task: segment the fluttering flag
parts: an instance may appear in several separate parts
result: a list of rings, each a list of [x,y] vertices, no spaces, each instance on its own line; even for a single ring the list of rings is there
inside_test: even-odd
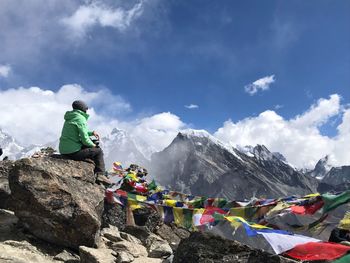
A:
[[[317,239],[305,236],[295,234],[291,235],[283,234],[279,233],[269,232],[258,231],[258,233],[262,235],[271,246],[275,252],[276,254],[280,254],[293,248],[297,245],[304,244],[310,242],[317,242],[322,241]]]
[[[340,206],[341,205],[346,203],[350,201],[350,190],[339,193],[338,195],[328,194],[328,193],[321,196],[324,202],[323,212],[326,213]]]
[[[165,206],[163,206],[164,216],[164,223],[169,224],[174,222],[174,220],[173,207]]]
[[[304,206],[300,205],[295,205],[291,206],[291,211],[296,214],[306,215],[307,214],[311,215],[313,214],[321,208],[323,207],[324,203],[322,200],[319,200],[314,203],[305,205]]]
[[[331,262],[333,263],[349,263],[350,261],[350,254],[346,255],[334,261]]]
[[[292,249],[285,253],[287,255],[295,259],[304,260],[332,260],[337,259],[343,256],[350,250],[350,246],[346,246],[341,244],[326,242],[309,242],[309,243],[298,245]]]
[[[175,224],[178,226],[184,227],[184,217],[183,210],[185,209],[174,207],[173,206],[173,210],[174,220]]]
[[[344,217],[339,223],[338,228],[346,230],[349,230],[350,232],[350,212],[346,212],[346,213]]]

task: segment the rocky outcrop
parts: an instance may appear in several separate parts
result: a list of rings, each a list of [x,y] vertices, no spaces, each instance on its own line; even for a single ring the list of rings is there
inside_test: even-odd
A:
[[[101,218],[103,210],[104,190],[99,186],[94,183],[93,165],[89,163],[58,159],[46,157],[47,158],[27,159],[23,159],[15,162],[14,167],[10,170],[9,181],[12,197],[14,201],[13,207],[16,215],[27,230],[37,237],[48,242],[76,249],[83,245],[92,247],[97,245],[99,238],[99,233],[101,225]]]
[[[138,238],[147,249],[148,253],[148,256],[154,258],[166,258],[170,256],[173,252],[168,242],[148,230],[147,227],[141,226],[128,226],[123,230],[126,232]]]
[[[174,252],[177,248],[182,239],[186,239],[190,236],[190,232],[188,230],[181,228],[176,227],[174,224],[169,225],[165,224],[163,224],[157,229],[155,233],[168,242]]]
[[[9,209],[10,207],[11,192],[10,189],[8,181],[8,177],[9,171],[13,163],[12,161],[0,161],[0,209]]]
[[[104,188],[94,183],[93,165],[89,163],[72,161],[47,157],[37,158],[23,159],[11,164],[4,174],[9,173],[9,179],[11,207],[15,213],[0,209],[0,262],[19,263],[25,262],[74,263],[82,262],[89,263],[129,262],[156,263],[172,262],[172,258],[177,262],[253,262],[285,263],[294,261],[245,246],[237,242],[224,239],[211,234],[195,233],[190,234],[187,230],[178,228],[174,225],[164,225],[159,214],[154,209],[146,208],[135,210],[133,215],[138,226],[126,225],[126,216],[125,209],[120,206],[104,203]]]
[[[193,232],[188,239],[184,239],[179,245],[178,249],[175,253],[173,263],[195,263],[199,262],[206,263],[234,262],[239,263],[291,263],[296,261],[281,257],[277,255],[272,255],[266,252],[252,249],[235,241],[227,240],[215,235],[209,233]]]
[[[10,211],[0,209],[0,262],[15,263],[63,263],[61,262],[70,263],[76,263],[80,262],[78,255],[73,252],[59,246],[55,246],[42,241],[36,238],[25,230],[18,222],[18,218]]]
[[[329,172],[325,175],[322,181],[324,183],[331,185],[335,187],[340,187],[345,184],[349,184],[350,182],[350,166],[342,166],[340,167],[332,167]]]

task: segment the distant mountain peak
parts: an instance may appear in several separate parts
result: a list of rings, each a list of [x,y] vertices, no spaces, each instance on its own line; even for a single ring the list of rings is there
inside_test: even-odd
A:
[[[205,130],[186,129],[179,132],[177,138],[180,137],[191,139],[196,141],[196,145],[199,145],[203,139],[207,140],[207,142],[214,144],[226,150],[232,154],[238,159],[241,161],[243,161],[241,157],[237,154],[238,150],[237,150],[233,147],[223,142],[215,137]]]
[[[14,138],[5,132],[0,128],[0,146],[3,150],[3,156],[7,156],[11,158],[13,158],[25,148],[19,144]]]
[[[248,145],[243,147],[238,147],[239,151],[243,153],[260,161],[279,161],[284,162],[284,163],[289,165],[294,168],[291,164],[287,162],[286,158],[281,153],[277,152],[272,152],[264,145],[257,144],[256,146],[252,146]]]
[[[326,156],[319,160],[315,166],[314,170],[311,172],[310,173],[311,176],[316,178],[317,179],[321,180],[329,173],[332,168],[332,166],[330,163],[330,157],[331,156],[327,155]]]
[[[265,146],[261,145],[254,147],[248,147],[247,152],[252,152],[252,154],[248,155],[241,151],[222,142],[207,132],[202,130],[186,130],[178,133],[178,134],[171,144],[162,151],[153,154],[151,159],[152,173],[161,185],[168,187],[177,191],[181,190],[187,192],[197,195],[220,196],[227,198],[250,198],[253,196],[276,195],[305,194],[316,189],[313,178],[309,178],[297,171],[286,163],[281,160],[281,156],[277,156],[269,151]]]

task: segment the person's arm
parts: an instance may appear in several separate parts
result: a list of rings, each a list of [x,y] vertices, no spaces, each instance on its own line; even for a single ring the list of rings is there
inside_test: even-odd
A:
[[[85,123],[80,123],[76,125],[78,128],[81,141],[83,144],[84,145],[88,147],[95,147],[95,145],[92,141],[89,136],[89,133],[87,127]]]

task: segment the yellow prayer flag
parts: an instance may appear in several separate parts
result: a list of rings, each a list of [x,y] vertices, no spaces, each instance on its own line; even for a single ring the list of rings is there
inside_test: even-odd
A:
[[[173,210],[174,219],[175,223],[177,226],[182,226],[183,228],[184,224],[184,219],[183,210],[182,208],[174,207]]]
[[[347,212],[346,213],[344,217],[339,223],[338,228],[348,230],[350,230],[350,213],[349,211]]]
[[[133,200],[128,199],[130,200],[128,200],[128,205],[131,209],[132,210],[138,209],[142,207],[141,206],[137,201]]]
[[[164,202],[166,206],[175,207],[177,202],[177,200],[176,200],[166,199],[168,200],[164,200]]]

